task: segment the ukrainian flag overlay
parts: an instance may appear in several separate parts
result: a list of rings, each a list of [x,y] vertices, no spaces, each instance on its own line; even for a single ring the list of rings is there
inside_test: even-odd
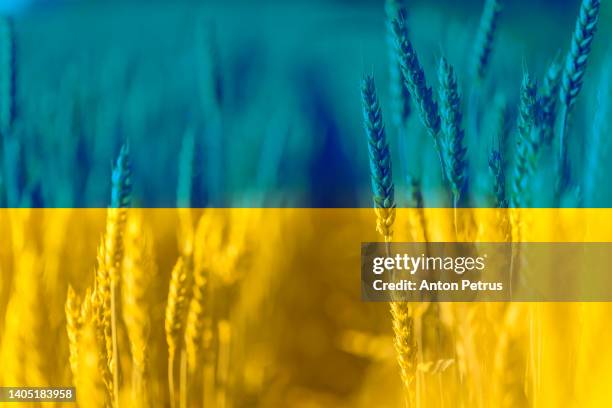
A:
[[[0,402],[16,406],[143,407],[598,407],[612,405],[612,330],[612,280],[607,273],[612,252],[612,187],[605,180],[611,169],[609,134],[612,57],[606,40],[612,32],[612,9],[600,0],[470,1],[255,2],[5,1],[0,4]]]

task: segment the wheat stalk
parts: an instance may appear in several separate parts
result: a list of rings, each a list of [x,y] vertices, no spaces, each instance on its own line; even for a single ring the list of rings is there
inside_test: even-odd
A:
[[[417,218],[416,223],[411,223],[411,236],[414,241],[421,241],[427,243],[429,240],[427,225],[424,209],[425,208],[421,181],[414,177],[408,176],[407,181],[409,192],[410,207],[416,209],[417,213]]]
[[[388,244],[392,239],[395,211],[394,186],[392,178],[391,161],[388,145],[386,139],[381,111],[378,101],[374,80],[372,76],[365,76],[361,86],[363,111],[365,128],[368,144],[371,175],[371,183],[377,220],[377,230]],[[415,400],[415,392],[414,388],[416,348],[414,346],[414,340],[412,312],[409,304],[405,302],[391,302],[390,307],[395,338],[395,346],[398,363],[400,367],[402,380],[406,388],[409,407],[413,407]]]
[[[129,149],[127,145],[123,145],[119,153],[111,178],[112,183],[111,196],[111,204],[107,212],[105,239],[105,267],[108,271],[110,282],[110,302],[111,326],[112,352],[110,356],[111,362],[111,371],[113,375],[115,406],[119,406],[119,367],[117,335],[117,293],[119,285],[120,271],[124,253],[124,245],[123,241],[127,216],[127,209],[130,205],[131,199],[131,167],[129,157]]]
[[[177,188],[177,208],[179,219],[179,249],[181,253],[192,253],[193,239],[193,202],[194,175],[195,161],[195,135],[193,129],[189,129],[184,133],[179,156],[179,162]]]
[[[522,306],[518,303],[509,303],[504,314],[497,341],[493,371],[495,403],[501,407],[506,408],[529,406],[529,401],[525,392],[525,380],[526,362],[525,353],[519,340],[522,334],[516,331],[521,330],[519,318]]]

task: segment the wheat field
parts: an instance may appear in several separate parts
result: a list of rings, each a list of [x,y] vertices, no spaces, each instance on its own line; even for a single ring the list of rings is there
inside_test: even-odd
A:
[[[359,299],[359,280],[353,276],[359,268],[359,248],[351,243],[357,235],[364,241],[376,241],[371,209],[218,209],[188,210],[164,209],[128,209],[122,240],[125,249],[113,284],[107,261],[110,209],[8,209],[0,212],[0,227],[9,234],[0,257],[2,284],[2,385],[55,386],[76,385],[79,406],[226,406],[401,406],[411,399],[416,407],[563,406],[598,407],[610,400],[609,381],[612,356],[607,347],[612,337],[608,324],[611,305],[603,303],[469,303],[409,304],[412,330],[401,335],[416,347],[413,364],[397,367],[392,328],[386,304],[364,303]],[[551,225],[561,218],[564,231],[582,231],[586,241],[608,240],[612,216],[608,210],[533,210],[523,210],[522,217],[532,219],[529,241],[562,241],[565,233],[551,233]],[[453,235],[453,210],[426,209],[432,241]],[[499,241],[496,210],[479,209],[469,213],[482,221],[472,240]],[[410,221],[417,219],[417,210],[397,210],[396,240],[418,239]],[[108,296],[115,284],[114,325]],[[410,389],[403,387],[401,376],[413,378]]]
[[[609,30],[609,12],[599,0],[576,1],[567,20],[536,14],[546,6],[522,2],[512,15],[510,2],[486,0],[471,8],[417,6],[398,0],[356,7],[275,5],[266,9],[180,6],[162,5],[143,12],[139,4],[115,8],[95,4],[0,18],[0,387],[75,387],[78,407],[405,407],[410,408],[599,407],[612,405],[611,303],[496,302],[446,303],[367,302],[362,300],[360,243],[370,242],[612,242],[611,190],[605,179],[609,165],[607,141],[612,57],[597,29]],[[576,284],[590,282],[587,263],[576,271]],[[6,403],[10,406],[74,406],[74,403],[49,403]],[[99,15],[115,17],[111,26]]]

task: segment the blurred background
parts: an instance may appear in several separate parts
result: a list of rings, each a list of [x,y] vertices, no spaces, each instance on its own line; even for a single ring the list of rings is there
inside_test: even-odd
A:
[[[406,175],[410,170],[423,180],[426,206],[449,206],[449,200],[443,192],[432,146],[413,112],[407,138],[407,159],[399,160],[398,136],[390,126],[388,55],[383,2],[365,1],[218,2],[20,1],[1,0],[1,12],[14,18],[16,98],[16,125],[4,142],[7,206],[107,207],[110,165],[124,141],[130,145],[134,169],[134,193],[137,205],[148,207],[181,206],[232,206],[370,207],[366,138],[363,131],[359,84],[363,74],[374,73],[391,143],[399,206],[413,205],[403,195]],[[502,94],[514,115],[523,70],[541,80],[554,57],[567,51],[579,8],[578,0],[552,1],[505,1],[481,105],[487,107]],[[409,6],[410,34],[435,94],[438,59],[444,54],[455,67],[464,94],[468,95],[470,83],[466,72],[483,5],[483,1],[410,1]],[[571,141],[577,179],[594,170],[582,170],[596,113],[602,110],[598,101],[610,56],[606,39],[610,32],[610,8],[603,5],[600,26],[576,112]],[[491,181],[486,163],[493,137],[485,130],[476,141],[468,135],[472,192],[471,206],[490,206]],[[188,200],[176,201],[182,145],[194,158],[194,186]],[[612,193],[607,187],[579,205],[610,206]],[[534,189],[550,183],[550,172],[542,171]],[[531,205],[550,206],[547,196],[543,193]],[[482,127],[493,121],[489,109],[483,109]],[[604,170],[600,160],[594,168]],[[605,151],[603,143],[596,150]]]

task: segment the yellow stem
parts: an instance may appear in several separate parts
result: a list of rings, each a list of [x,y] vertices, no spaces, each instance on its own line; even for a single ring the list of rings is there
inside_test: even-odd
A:
[[[181,350],[180,359],[179,387],[179,408],[186,408],[187,406],[187,361],[186,354],[185,350]]]
[[[112,347],[113,383],[113,387],[114,407],[119,408],[119,392],[118,353],[117,330],[116,301],[116,284],[113,280],[111,283],[111,325]]]
[[[169,394],[170,404],[172,408],[174,408],[176,405],[174,381],[174,351],[170,351],[168,361],[168,376]]]

